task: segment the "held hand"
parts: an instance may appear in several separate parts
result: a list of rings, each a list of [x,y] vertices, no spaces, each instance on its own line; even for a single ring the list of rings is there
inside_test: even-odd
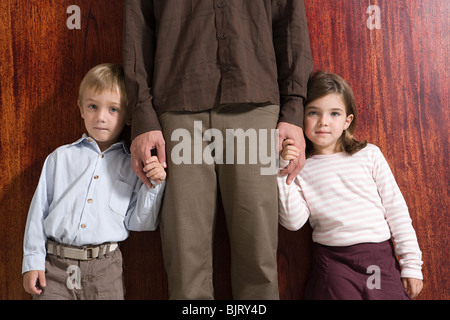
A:
[[[156,156],[152,156],[151,158],[145,161],[145,166],[143,169],[146,175],[146,177],[154,181],[158,184],[160,184],[166,177],[166,173],[163,167]]]
[[[279,173],[284,174],[288,174],[287,180],[287,184],[290,184],[293,180],[299,174],[305,163],[305,156],[304,152],[305,148],[305,143],[302,128],[292,124],[285,122],[279,122],[277,128],[279,131],[279,152],[283,151],[282,150],[282,144],[285,139],[290,139],[294,140],[294,146],[300,150],[300,154],[298,158],[294,160],[291,160],[290,164],[284,169]]]
[[[45,271],[41,270],[34,270],[26,272],[23,276],[23,284],[25,291],[31,294],[40,295],[42,292],[42,288],[46,287],[46,284]]]
[[[291,161],[297,159],[300,155],[300,150],[296,147],[294,145],[294,140],[290,139],[287,139],[283,141],[282,146],[283,146],[283,150],[281,154],[281,158],[284,160],[288,160]]]
[[[153,130],[142,134],[136,137],[132,142],[130,150],[131,152],[131,157],[132,167],[137,176],[148,186],[151,187],[153,186],[146,176],[143,170],[144,166],[145,160],[151,158],[151,150],[156,148],[157,156],[159,161],[165,169],[166,165],[165,142],[161,131],[157,130]],[[157,184],[161,183],[161,180],[156,181]]]
[[[402,278],[402,282],[404,287],[412,299],[413,299],[418,296],[421,291],[423,287],[423,281],[419,279],[411,278]]]

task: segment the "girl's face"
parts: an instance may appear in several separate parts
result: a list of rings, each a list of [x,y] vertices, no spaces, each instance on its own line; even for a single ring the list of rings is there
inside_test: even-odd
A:
[[[312,142],[314,149],[314,154],[330,154],[343,151],[341,148],[339,140],[344,130],[348,128],[353,119],[353,114],[347,115],[345,105],[340,95],[332,93],[312,101],[305,107],[304,129],[306,137]]]

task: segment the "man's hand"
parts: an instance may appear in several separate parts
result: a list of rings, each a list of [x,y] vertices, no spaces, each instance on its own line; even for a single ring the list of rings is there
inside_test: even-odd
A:
[[[159,161],[165,169],[167,167],[166,163],[165,142],[162,132],[158,130],[154,130],[141,134],[135,138],[132,142],[130,150],[131,152],[131,157],[132,167],[137,176],[149,187],[153,187],[151,183],[143,170],[144,166],[146,160],[151,158],[151,150],[156,149],[157,156]],[[161,180],[154,181],[159,184]]]
[[[23,284],[25,291],[31,294],[40,295],[42,292],[42,287],[43,289],[46,285],[45,271],[41,270],[33,270],[26,272],[23,276]]]
[[[289,165],[280,172],[282,174],[288,174],[287,180],[287,184],[290,184],[294,179],[299,174],[305,163],[305,142],[302,128],[292,124],[285,122],[279,122],[277,128],[279,131],[279,138],[278,149],[280,153],[283,148],[283,141],[286,139],[290,139],[294,140],[294,146],[300,150],[300,154],[298,158],[294,160],[291,160]]]

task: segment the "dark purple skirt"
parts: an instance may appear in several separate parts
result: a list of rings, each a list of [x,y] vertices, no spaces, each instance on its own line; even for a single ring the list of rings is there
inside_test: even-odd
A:
[[[388,240],[380,243],[365,243],[339,247],[327,246],[315,243],[310,279],[306,287],[305,298],[313,300],[409,300],[410,298],[403,286],[400,275],[400,268],[394,253],[392,241]]]

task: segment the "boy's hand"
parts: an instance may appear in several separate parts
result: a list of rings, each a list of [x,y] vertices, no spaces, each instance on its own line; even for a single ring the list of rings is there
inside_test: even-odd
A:
[[[300,154],[300,150],[296,147],[294,145],[294,140],[290,139],[287,139],[283,141],[282,145],[283,149],[281,154],[281,158],[284,160],[294,160],[298,158]]]
[[[160,184],[166,177],[166,173],[162,165],[159,161],[157,156],[152,156],[151,158],[146,160],[145,163],[143,170],[147,178],[148,178],[154,181],[155,183]]]
[[[165,168],[166,166],[165,141],[162,132],[159,130],[154,130],[142,134],[138,136],[133,140],[130,148],[131,154],[131,161],[133,170],[136,174],[147,186],[151,187],[152,185],[150,181],[146,178],[145,174],[142,170],[145,165],[146,165],[145,160],[151,158],[151,149],[156,149],[158,158]],[[160,183],[160,181],[156,183]]]
[[[23,276],[23,284],[25,291],[31,294],[40,295],[42,292],[42,288],[46,287],[45,271],[41,270],[33,270],[26,272]]]
[[[419,279],[411,278],[402,278],[402,282],[404,287],[407,291],[411,298],[413,299],[418,296],[421,291],[423,287],[423,281]]]

